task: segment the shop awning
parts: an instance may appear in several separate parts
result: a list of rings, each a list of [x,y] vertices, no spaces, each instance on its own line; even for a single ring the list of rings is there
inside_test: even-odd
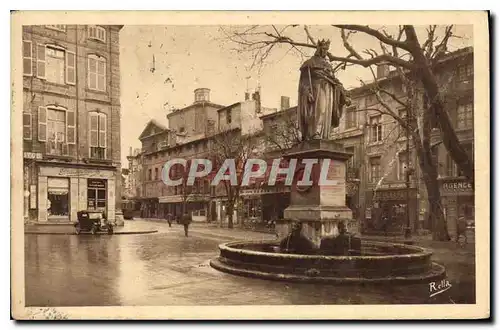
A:
[[[48,189],[48,193],[54,195],[67,195],[69,192],[67,188],[53,188],[49,187]]]

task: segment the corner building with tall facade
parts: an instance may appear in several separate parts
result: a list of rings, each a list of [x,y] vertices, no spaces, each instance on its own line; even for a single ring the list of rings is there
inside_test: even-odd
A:
[[[24,221],[37,223],[70,222],[77,221],[77,212],[81,210],[103,210],[108,218],[113,220],[121,198],[120,127],[120,88],[119,33],[122,26],[86,25],[40,25],[23,27],[22,42],[23,70],[23,125]]]

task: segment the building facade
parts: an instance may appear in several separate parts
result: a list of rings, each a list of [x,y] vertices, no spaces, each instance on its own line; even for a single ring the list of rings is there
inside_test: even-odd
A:
[[[109,219],[115,219],[115,210],[121,198],[120,127],[120,88],[119,33],[121,26],[69,25],[23,26],[23,137],[25,198],[24,203],[25,221],[40,222],[60,221],[65,222],[77,221],[77,211],[87,209],[104,211]]]
[[[143,169],[142,171],[142,160],[141,149],[138,148],[134,149],[130,148],[129,154],[127,157],[129,174],[127,178],[128,182],[127,186],[128,190],[127,197],[134,199],[140,198],[142,195]]]
[[[411,231],[431,230],[432,226],[429,222],[427,194],[416,152],[411,139],[407,142],[407,132],[391,116],[372,109],[383,110],[371,88],[371,84],[350,90],[353,101],[352,106],[346,109],[339,127],[332,132],[332,138],[343,142],[347,150],[354,154],[348,164],[354,164],[354,175],[357,179],[357,189],[351,182],[350,186],[359,192],[353,196],[356,203],[349,206],[357,213],[364,233],[375,234],[401,234],[409,223]],[[435,66],[434,71],[443,95],[447,111],[460,142],[473,157],[473,48],[464,48],[448,54]],[[456,221],[459,216],[473,218],[474,210],[474,189],[458,171],[442,142],[442,135],[436,122],[432,122],[433,128],[431,146],[437,162],[443,204],[450,234],[454,235],[456,231]],[[387,67],[379,66],[377,73],[378,85],[404,100],[406,96],[403,85],[398,76]],[[401,118],[405,118],[406,113],[397,102],[389,99],[385,100]],[[406,185],[406,172],[408,168],[414,172],[409,179],[409,189]],[[418,126],[422,128],[421,102],[417,117]],[[417,88],[416,100],[423,100],[423,89]]]
[[[245,101],[237,102],[228,106],[217,104],[210,101],[210,90],[206,88],[199,88],[194,91],[194,102],[189,106],[175,110],[167,115],[168,123],[168,128],[155,121],[149,121],[139,138],[142,145],[141,157],[134,157],[134,161],[140,159],[142,170],[142,192],[141,196],[143,217],[163,218],[169,213],[180,218],[182,214],[184,205],[194,221],[218,221],[226,219],[226,191],[222,184],[215,187],[210,185],[210,178],[196,179],[192,187],[182,186],[166,186],[162,179],[163,166],[167,161],[178,158],[189,161],[193,159],[214,159],[214,139],[219,139],[221,134],[234,134],[238,136],[262,131],[262,122],[259,118],[261,113],[270,110],[260,106],[260,93],[247,94]],[[174,167],[170,175],[178,176],[181,171],[185,171],[184,167]],[[235,209],[234,220],[238,218],[238,213]]]

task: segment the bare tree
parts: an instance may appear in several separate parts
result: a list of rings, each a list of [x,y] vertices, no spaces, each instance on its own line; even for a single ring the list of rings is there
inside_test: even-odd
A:
[[[222,129],[211,137],[212,145],[211,151],[213,171],[214,173],[219,170],[226,160],[234,160],[236,172],[236,183],[229,180],[222,180],[220,184],[222,185],[225,191],[227,200],[226,207],[228,219],[228,228],[233,228],[233,217],[237,202],[240,200],[240,194],[242,186],[243,176],[243,170],[249,159],[254,158],[259,154],[259,145],[261,141],[260,136],[255,134],[242,135],[240,129]]]
[[[433,151],[430,142],[432,112],[425,93],[424,94],[419,91],[419,86],[412,75],[403,70],[399,70],[397,76],[393,78],[401,81],[405,95],[400,95],[380,85],[372,71],[374,80],[370,88],[377,98],[380,107],[376,107],[364,109],[366,111],[374,111],[384,115],[390,116],[403,130],[410,140],[411,144],[410,148],[414,147],[416,151],[427,192],[427,198],[429,205],[429,214],[431,219],[433,238],[436,240],[449,240],[449,236],[443,210],[439,188],[438,175],[438,166],[433,155]],[[408,156],[410,150],[406,150]],[[400,114],[402,109],[404,114]]]
[[[422,45],[419,41],[414,26],[410,25],[400,26],[396,35],[392,35],[384,29],[375,29],[368,26],[358,25],[332,25],[340,30],[341,41],[348,55],[340,56],[329,53],[327,55],[330,61],[335,63],[334,70],[344,69],[350,65],[356,65],[368,68],[374,65],[388,64],[406,72],[411,76],[422,86],[426,97],[427,109],[432,117],[436,118],[443,138],[443,143],[458,167],[470,181],[474,181],[474,164],[460,143],[444,105],[443,98],[434,71],[435,66],[446,53],[449,40],[456,37],[453,33],[453,25],[446,26],[443,37],[436,34],[437,25],[429,26],[426,39]],[[247,51],[253,54],[254,65],[265,62],[274,48],[280,45],[289,45],[289,51],[293,51],[303,56],[305,49],[316,48],[316,39],[310,32],[308,26],[303,26],[305,42],[301,42],[293,39],[287,35],[288,31],[298,28],[298,25],[288,25],[279,29],[276,25],[270,26],[252,26],[229,31],[221,28],[229,40],[239,46],[240,50]],[[379,43],[379,50],[371,49],[366,49],[360,54],[350,42],[350,37],[358,32],[371,37]]]
[[[296,108],[291,108],[276,114],[276,119],[271,124],[264,128],[266,130],[264,140],[266,143],[266,150],[275,151],[283,153],[297,144],[301,142],[301,138],[297,118]]]

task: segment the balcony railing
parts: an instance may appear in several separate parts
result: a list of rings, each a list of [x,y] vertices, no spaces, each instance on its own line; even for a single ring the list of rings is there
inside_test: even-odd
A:
[[[46,152],[48,155],[63,156],[70,156],[69,153],[69,149],[67,144],[63,142],[53,141],[47,141],[46,146]]]

